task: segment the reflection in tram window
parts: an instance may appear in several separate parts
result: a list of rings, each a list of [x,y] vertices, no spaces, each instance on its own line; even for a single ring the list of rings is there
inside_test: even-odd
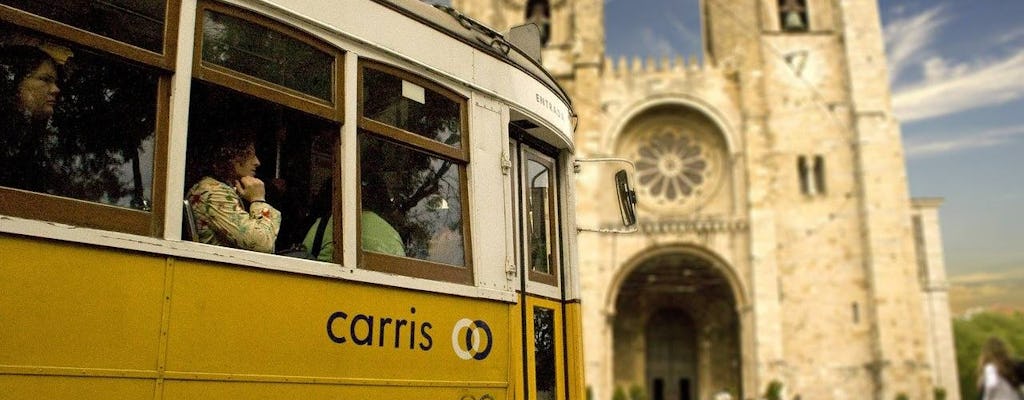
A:
[[[362,265],[370,269],[444,281],[473,284],[473,275],[470,260],[466,168],[469,163],[469,152],[466,144],[466,99],[439,85],[404,70],[371,62],[364,62],[360,67],[359,110],[360,204],[362,215],[360,225]],[[402,242],[402,252],[390,250],[396,239]]]
[[[531,280],[551,285],[557,285],[557,272],[554,241],[555,235],[555,210],[554,160],[528,149],[525,153],[525,170],[524,183],[527,188],[526,207],[527,240],[528,250],[529,276]]]
[[[158,72],[95,51],[38,35],[29,34],[8,25],[0,25],[0,67],[4,72],[1,77],[3,133],[0,137],[0,186],[149,211],[151,206],[154,168]]]
[[[460,113],[460,104],[449,97],[411,82],[375,69],[367,68],[364,72],[364,86],[372,89],[372,93],[364,97],[364,115],[369,118],[455,148],[460,148],[462,139]]]
[[[462,212],[462,180],[459,166],[453,162],[413,150],[405,146],[384,140],[365,132],[361,136],[360,142],[362,211],[378,215],[400,234],[405,256],[440,263],[457,266],[465,266]],[[376,247],[372,244],[389,243],[395,240],[371,235],[363,231],[363,250],[393,255],[403,255],[386,247]],[[391,233],[386,229],[378,226],[376,234]],[[378,225],[368,225],[364,216],[362,229]]]
[[[166,0],[109,0],[105,1],[83,0],[44,1],[34,0],[3,0],[1,3],[41,16],[158,53],[162,53],[163,47],[164,22],[166,14]]]
[[[556,398],[556,380],[555,327],[554,310],[542,307],[533,307],[535,361],[536,395],[537,400],[552,400]]]
[[[333,79],[335,57],[307,43],[295,39],[285,34],[231,15],[206,10],[203,14],[202,59],[205,61],[310,95],[332,103]]]

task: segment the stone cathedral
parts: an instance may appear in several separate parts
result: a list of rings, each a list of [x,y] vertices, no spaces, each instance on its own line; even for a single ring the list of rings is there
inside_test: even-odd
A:
[[[782,384],[784,399],[933,399],[938,389],[954,400],[959,396],[938,217],[939,198],[910,199],[899,124],[894,118],[878,7],[874,0],[701,0],[703,57],[611,60],[605,58],[603,0],[454,0],[452,7],[500,32],[532,20],[543,29],[542,63],[569,92],[579,119],[576,131],[578,157],[622,157],[635,162],[639,233],[619,234],[583,231],[578,234],[584,319],[585,374],[592,399],[610,400],[617,389],[639,388],[650,399],[760,398],[769,386]],[[587,201],[601,196],[583,179],[578,184],[577,214],[582,220],[595,210]]]

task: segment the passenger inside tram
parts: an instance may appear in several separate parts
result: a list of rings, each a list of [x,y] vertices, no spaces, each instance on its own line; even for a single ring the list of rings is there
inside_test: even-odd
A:
[[[323,182],[331,180],[339,126],[332,122],[259,98],[215,85],[196,81],[193,85],[191,94],[185,184],[186,189],[204,180],[208,173],[211,157],[206,149],[215,148],[222,138],[221,132],[240,131],[251,132],[245,142],[252,145],[250,155],[261,163],[254,177],[264,183],[262,197],[254,196],[254,200],[262,200],[280,213],[280,217],[273,237],[264,236],[258,246],[239,246],[235,241],[224,241],[217,244],[291,256],[310,258],[300,246],[315,218],[313,210],[317,196],[327,196],[320,203],[330,204],[333,200],[332,193],[318,190]],[[240,177],[222,176],[220,181],[233,188],[232,179],[241,181]],[[244,206],[241,210],[253,215],[248,200],[238,196]],[[330,260],[332,254],[328,252],[317,259]],[[200,240],[206,236],[200,231]]]
[[[56,60],[38,47],[21,45],[4,46],[0,51],[0,98],[2,104],[0,111],[4,134],[0,136],[0,186],[44,192],[50,170],[45,156],[41,150],[48,123],[54,112],[60,91],[58,84],[58,68]]]
[[[0,186],[15,189],[146,211],[151,211],[156,129],[154,122],[157,109],[157,74],[150,68],[124,62],[108,54],[0,22]]]
[[[256,176],[256,169],[261,165],[256,153],[253,136],[244,129],[235,128],[216,132],[211,135],[202,160],[204,173],[202,178],[189,190],[187,195],[197,223],[198,242],[269,253],[273,252],[281,224],[282,214],[267,202],[265,183]]]

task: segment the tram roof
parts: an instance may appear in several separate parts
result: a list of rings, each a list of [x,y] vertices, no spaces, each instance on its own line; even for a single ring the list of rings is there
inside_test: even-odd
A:
[[[547,86],[571,107],[571,100],[566,92],[542,66],[539,61],[532,58],[512,43],[505,39],[504,35],[479,22],[469,18],[453,8],[442,5],[432,5],[419,0],[372,0],[428,25],[449,36],[457,39],[521,70],[534,77]],[[509,51],[501,50],[506,45]]]

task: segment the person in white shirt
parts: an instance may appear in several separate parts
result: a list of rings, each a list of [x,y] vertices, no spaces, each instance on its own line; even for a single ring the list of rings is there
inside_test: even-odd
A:
[[[995,337],[990,337],[984,344],[979,358],[978,385],[982,400],[1024,400],[1017,388],[1019,384],[1013,368],[1013,364],[1003,341]]]

